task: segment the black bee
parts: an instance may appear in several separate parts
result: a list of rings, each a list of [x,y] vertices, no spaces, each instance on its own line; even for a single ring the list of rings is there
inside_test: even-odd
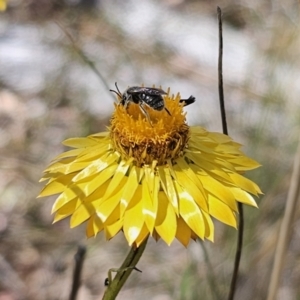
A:
[[[116,82],[115,84],[117,91],[111,90],[109,91],[116,93],[121,99],[120,104],[127,108],[130,102],[132,102],[139,105],[139,107],[142,112],[146,117],[150,124],[152,125],[149,115],[145,109],[145,105],[155,110],[160,111],[164,109],[167,113],[171,116],[170,112],[165,106],[163,95],[167,95],[167,93],[161,89],[157,88],[144,87],[140,87],[134,86],[135,87],[130,87],[123,93],[121,93]],[[185,104],[184,106],[191,104],[195,101],[195,97],[191,96],[187,99],[181,99],[180,102]]]

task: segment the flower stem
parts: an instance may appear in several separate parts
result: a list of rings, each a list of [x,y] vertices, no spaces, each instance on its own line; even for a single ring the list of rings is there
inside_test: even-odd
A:
[[[103,300],[111,300],[115,299],[128,278],[141,257],[146,247],[147,242],[148,238],[137,248],[133,246],[124,261],[119,270],[114,278],[109,284],[106,290],[102,299]]]
[[[226,118],[225,102],[224,98],[223,81],[223,45],[222,22],[222,12],[220,7],[217,7],[217,11],[219,27],[219,50],[218,67],[219,95],[221,115],[222,124],[223,132],[224,134],[228,135],[228,130]],[[240,262],[242,253],[243,243],[244,222],[244,218],[243,207],[242,203],[238,202],[239,220],[238,233],[237,246],[234,264],[234,268],[232,276],[230,289],[229,291],[228,300],[233,300],[234,298],[239,269]]]
[[[236,287],[240,262],[241,257],[242,253],[243,243],[244,221],[243,204],[238,202],[239,220],[238,233],[237,246],[236,251],[234,264],[234,268],[232,276],[230,289],[228,297],[228,300],[233,300],[234,298]]]

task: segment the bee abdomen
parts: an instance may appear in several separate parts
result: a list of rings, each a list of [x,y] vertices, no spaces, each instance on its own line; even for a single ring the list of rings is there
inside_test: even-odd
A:
[[[140,95],[142,101],[155,110],[161,111],[164,107],[164,101],[161,95],[147,95],[143,93],[141,96]]]

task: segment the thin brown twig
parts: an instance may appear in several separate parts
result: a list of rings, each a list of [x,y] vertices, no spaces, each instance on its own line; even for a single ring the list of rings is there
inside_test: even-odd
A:
[[[225,103],[224,99],[223,78],[223,45],[222,24],[222,12],[220,7],[217,7],[218,22],[219,32],[219,45],[218,66],[218,83],[219,97],[221,116],[223,133],[227,135],[228,135],[228,131],[226,117]]]
[[[79,288],[80,288],[81,282],[81,274],[84,260],[86,252],[86,247],[81,245],[77,247],[79,248],[78,249],[77,252],[74,257],[75,261],[75,266],[73,274],[72,286],[69,298],[69,300],[76,300]]]
[[[268,296],[267,300],[272,300],[276,299],[276,297],[280,276],[282,272],[283,265],[286,254],[286,250],[289,244],[293,230],[292,228],[296,205],[299,200],[300,192],[300,137],[299,137],[297,153],[296,152],[294,163],[290,186],[289,190],[284,214],[280,229],[276,248],[275,255],[271,277],[269,285]]]
[[[228,135],[228,130],[226,118],[226,114],[224,97],[223,82],[223,46],[222,23],[222,12],[220,7],[217,7],[217,11],[219,27],[219,46],[218,69],[218,77],[219,97],[221,114],[223,133]],[[243,205],[238,202],[239,220],[238,232],[237,245],[235,257],[234,266],[228,298],[228,300],[233,300],[234,298],[236,287],[241,256],[242,252],[243,240],[244,224],[244,220]]]
[[[103,84],[107,91],[109,91],[110,88],[107,83],[104,77],[99,71],[95,65],[95,64],[83,51],[77,44],[72,36],[69,31],[65,28],[57,21],[56,22],[56,23],[64,33],[70,41],[72,44],[73,49],[74,49],[81,58],[91,69],[96,75],[99,79],[102,84]],[[109,94],[110,96],[111,97],[112,97],[114,101],[115,99],[110,92]]]

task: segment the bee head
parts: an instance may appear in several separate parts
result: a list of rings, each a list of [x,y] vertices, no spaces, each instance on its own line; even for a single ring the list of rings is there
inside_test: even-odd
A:
[[[113,92],[114,93],[120,98],[121,98],[123,102],[123,98],[124,96],[120,91],[117,85],[117,82],[115,82],[115,86],[117,90],[114,90],[110,89],[109,91]]]
[[[121,93],[117,85],[117,82],[115,82],[115,84],[116,90],[114,90],[110,89],[110,91],[116,94],[120,99],[120,104],[125,105],[131,100],[132,96],[131,94],[127,92],[128,90],[128,89],[123,93]]]

